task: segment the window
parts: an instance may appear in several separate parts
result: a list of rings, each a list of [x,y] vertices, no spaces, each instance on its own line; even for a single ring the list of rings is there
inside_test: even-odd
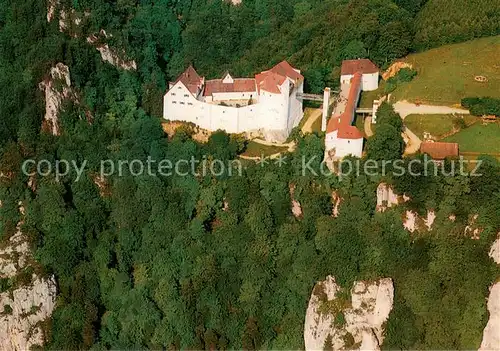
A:
[[[193,103],[189,102],[188,101],[188,105],[193,105]]]
[[[182,87],[180,86],[178,86],[178,89],[182,89]]]
[[[172,104],[176,104],[178,102],[176,101],[172,101]]]
[[[184,94],[184,97],[189,97],[189,94]]]
[[[185,105],[185,103],[181,101],[180,103],[181,105]]]
[[[177,94],[173,92],[172,91],[171,95],[174,96]]]

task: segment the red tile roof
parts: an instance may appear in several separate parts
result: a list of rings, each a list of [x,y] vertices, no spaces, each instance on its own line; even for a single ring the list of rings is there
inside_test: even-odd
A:
[[[256,80],[251,78],[242,78],[240,79],[234,79],[234,83],[224,83],[222,79],[218,79],[206,81],[205,86],[204,96],[209,96],[215,93],[243,92],[256,92]]]
[[[351,75],[357,72],[363,74],[367,74],[379,72],[378,68],[373,62],[368,59],[358,59],[354,60],[343,60],[341,68],[341,75]]]
[[[263,90],[272,93],[278,94],[281,92],[279,88],[285,81],[286,77],[271,71],[267,71],[256,75],[255,78],[258,90],[258,91]]]
[[[420,148],[421,153],[425,153],[432,157],[433,159],[442,160],[448,157],[459,157],[459,146],[457,143],[435,142],[422,142]]]
[[[291,79],[296,84],[305,78],[291,66],[288,62],[284,60],[276,65],[268,71],[264,71],[256,75],[257,88],[265,91],[279,94],[280,92],[279,86],[283,84],[287,77]]]
[[[363,134],[355,127],[351,125],[352,121],[353,121],[356,108],[356,103],[361,87],[361,83],[362,73],[356,72],[351,80],[351,82],[348,97],[344,112],[338,117],[331,118],[328,123],[326,132],[329,133],[338,130],[337,138],[341,139],[358,139],[363,138]]]
[[[304,77],[298,72],[285,60],[284,60],[273,67],[270,71],[271,71],[278,74],[282,76],[285,76],[290,78],[296,82],[304,79]]]
[[[192,65],[190,65],[177,79],[174,83],[174,84],[180,81],[183,83],[192,94],[197,94],[198,92],[202,87],[204,82],[204,78],[200,77]]]

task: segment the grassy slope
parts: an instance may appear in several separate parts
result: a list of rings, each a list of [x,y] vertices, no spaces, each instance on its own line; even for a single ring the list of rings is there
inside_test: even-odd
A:
[[[403,60],[410,63],[418,70],[418,74],[413,81],[399,86],[393,94],[394,98],[398,100],[405,99],[411,101],[420,100],[427,103],[451,105],[459,103],[461,98],[468,96],[490,96],[500,98],[500,36],[494,36],[470,41],[464,43],[449,45],[419,53],[410,55]],[[474,80],[475,75],[482,75],[488,77],[488,83],[479,83]]]
[[[257,143],[253,141],[250,141],[247,145],[246,149],[242,155],[251,157],[270,156],[277,153],[287,151],[288,149],[287,147],[283,147],[271,145],[264,145]]]
[[[468,128],[464,129],[458,133],[444,139],[443,141],[459,143],[461,153],[462,152],[470,152],[493,153],[500,153],[500,124],[496,123],[492,123],[484,125],[480,123],[478,123]]]
[[[446,134],[454,130],[454,126],[453,122],[456,116],[445,114],[435,114],[427,115],[414,114],[406,116],[405,120],[405,125],[420,138],[423,138],[424,132],[427,132],[439,139]],[[466,123],[469,125],[477,121],[477,117],[466,115],[464,117]]]

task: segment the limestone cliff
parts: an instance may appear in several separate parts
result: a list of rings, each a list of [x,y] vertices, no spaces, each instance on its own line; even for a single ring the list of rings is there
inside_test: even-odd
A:
[[[43,324],[51,315],[54,308],[56,295],[56,285],[54,277],[46,278],[39,276],[32,268],[33,261],[28,244],[18,225],[17,232],[0,248],[0,279],[1,283],[0,304],[0,350],[6,351],[17,350],[28,350],[35,345],[43,346],[44,341],[44,333]]]
[[[311,296],[306,314],[304,332],[305,350],[322,350],[326,348],[335,350],[344,349],[379,350],[384,338],[383,326],[387,320],[393,305],[394,291],[392,279],[386,278],[373,282],[366,282],[360,281],[356,282],[350,292],[350,301],[346,296],[341,287],[336,284],[334,277],[328,276],[325,281],[317,283]]]
[[[484,351],[500,350],[500,282],[497,282],[490,287],[490,294],[488,298],[487,307],[489,314],[489,319],[483,333],[483,338],[479,350]],[[496,240],[493,244],[489,253],[489,256],[498,264],[500,264],[500,231]]]

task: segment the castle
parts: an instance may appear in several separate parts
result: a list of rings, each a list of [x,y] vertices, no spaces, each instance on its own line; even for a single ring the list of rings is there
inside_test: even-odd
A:
[[[191,122],[205,129],[212,131],[222,129],[230,133],[252,132],[261,134],[264,138],[270,141],[284,141],[294,127],[298,125],[303,115],[302,100],[299,95],[303,93],[304,77],[286,61],[282,61],[269,70],[259,73],[253,78],[234,78],[228,71],[221,79],[207,80],[199,75],[191,65],[178,77],[176,81],[169,84],[169,88],[164,97],[163,114],[164,118],[173,121],[180,121]]]
[[[341,68],[341,87],[339,96],[331,118],[326,126],[325,147],[325,159],[330,160],[339,160],[346,156],[350,155],[361,158],[363,147],[363,135],[356,127],[352,125],[356,114],[356,110],[359,100],[361,91],[372,91],[378,88],[379,71],[376,65],[367,59],[358,59],[356,60],[343,60]]]

